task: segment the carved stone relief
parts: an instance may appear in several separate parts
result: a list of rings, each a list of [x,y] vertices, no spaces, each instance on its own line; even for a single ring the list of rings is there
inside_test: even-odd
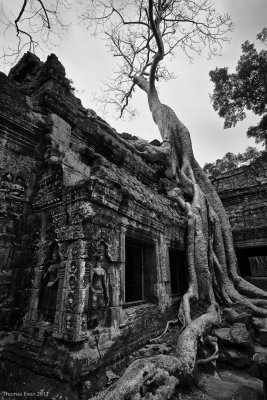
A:
[[[50,246],[48,255],[45,261],[44,268],[43,266],[41,285],[39,297],[39,303],[38,307],[40,315],[40,321],[50,325],[54,322],[56,310],[57,302],[57,296],[59,277],[60,262],[60,258],[58,244],[55,242]]]
[[[108,273],[110,260],[107,245],[104,241],[97,242],[97,248],[95,256],[95,261],[90,273],[89,295],[88,310],[88,323],[89,327],[93,327],[98,325],[104,321],[105,317],[105,310],[109,304],[109,279],[108,281],[109,271]]]
[[[36,162],[28,157],[24,156],[20,156],[5,147],[1,147],[0,150],[0,278],[1,292],[0,301],[1,307],[8,308],[13,307],[22,308],[22,304],[20,301],[22,289],[19,286],[22,281],[28,282],[27,277],[30,267],[29,263],[31,250],[31,240],[29,239],[28,214],[27,204],[36,176]],[[13,304],[15,299],[19,304]],[[29,291],[25,288],[25,293]]]

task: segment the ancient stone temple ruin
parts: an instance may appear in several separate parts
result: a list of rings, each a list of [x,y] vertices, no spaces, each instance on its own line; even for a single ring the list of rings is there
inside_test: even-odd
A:
[[[1,350],[0,381],[4,383],[4,389],[11,392],[25,390],[36,393],[44,388],[52,399],[59,394],[72,400],[87,398],[105,384],[105,369],[111,366],[115,368],[126,360],[130,352],[161,332],[169,318],[173,316],[180,298],[186,289],[185,256],[185,216],[164,194],[165,179],[161,163],[151,165],[143,159],[131,140],[126,140],[91,110],[85,109],[75,95],[63,67],[54,54],[44,63],[28,52],[7,75],[0,73],[0,201],[0,318],[1,330],[12,329],[16,332],[12,343],[7,343]]]
[[[56,56],[51,54],[44,63],[28,52],[7,76],[0,72],[0,323],[0,340],[4,331],[13,331],[8,340],[2,339],[0,349],[0,390],[10,392],[40,395],[52,400],[85,400],[104,387],[111,378],[110,371],[117,371],[130,363],[131,353],[164,331],[166,322],[176,315],[180,300],[187,288],[185,245],[187,219],[181,209],[165,195],[172,182],[165,174],[166,166],[161,158],[148,162],[145,153],[140,152],[143,142],[128,134],[119,134],[92,110],[83,107]],[[254,164],[217,177],[214,184],[228,212],[232,227],[241,274],[260,286],[266,285],[267,233],[266,197],[267,193],[266,159],[262,158]]]
[[[213,181],[213,183],[228,213],[233,232],[233,237],[241,275],[254,284],[267,291],[267,152],[261,157],[249,165],[241,167],[221,175]]]

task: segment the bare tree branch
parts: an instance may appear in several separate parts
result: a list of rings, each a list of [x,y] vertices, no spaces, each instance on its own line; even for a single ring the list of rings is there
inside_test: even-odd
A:
[[[213,0],[193,0],[189,2],[185,0],[142,0],[130,1],[122,0],[118,1],[112,0],[96,0],[88,5],[81,18],[93,35],[99,34],[108,39],[107,44],[111,52],[118,59],[119,67],[117,73],[118,77],[128,77],[127,82],[123,82],[118,90],[118,83],[120,79],[116,79],[116,90],[111,93],[117,97],[115,106],[118,110],[120,101],[120,116],[130,107],[128,92],[132,95],[132,83],[136,84],[143,90],[148,91],[148,81],[152,89],[156,80],[168,80],[173,78],[174,74],[166,67],[165,60],[173,58],[179,50],[183,51],[191,62],[194,54],[201,54],[202,48],[206,47],[210,56],[220,54],[223,43],[228,40],[227,34],[233,27],[230,16],[217,14]],[[109,100],[106,96],[102,101],[106,106]],[[121,91],[125,91],[123,97]],[[145,76],[149,78],[147,82]]]
[[[130,115],[134,115],[130,101],[136,85],[147,92],[150,83],[150,89],[155,88],[155,81],[173,79],[174,74],[165,63],[173,59],[179,50],[185,53],[191,62],[195,53],[199,55],[205,46],[208,50],[209,55],[215,55],[220,53],[222,45],[227,40],[227,33],[232,30],[232,23],[229,15],[221,15],[216,12],[213,0],[145,0],[92,0],[87,3],[85,11],[81,14],[80,19],[87,27],[91,35],[102,35],[107,41],[108,49],[118,61],[118,68],[115,74],[116,85],[115,90],[111,90],[111,81],[107,87],[109,91],[115,99],[113,100],[105,94],[101,102],[104,108],[109,104],[113,104],[122,116],[128,109]],[[15,13],[15,17],[6,13],[7,6],[3,11],[1,19],[6,28],[5,33],[15,29],[17,40],[16,48],[7,49],[2,56],[5,60],[13,62],[26,50],[35,52],[37,48],[44,49],[51,49],[69,26],[63,22],[61,16],[62,7],[67,9],[73,3],[68,0],[24,0]]]
[[[38,47],[42,51],[52,49],[61,38],[64,32],[68,31],[69,24],[64,23],[62,19],[62,11],[68,9],[71,4],[68,0],[48,0],[45,2],[42,0],[23,0],[23,4],[18,7],[14,2],[10,7],[2,5],[2,14],[1,21],[5,29],[4,34],[15,29],[17,40],[16,46],[11,46],[3,51],[1,58],[4,63],[12,64],[22,55],[24,51],[31,51],[35,53]],[[13,15],[14,12],[16,16]]]

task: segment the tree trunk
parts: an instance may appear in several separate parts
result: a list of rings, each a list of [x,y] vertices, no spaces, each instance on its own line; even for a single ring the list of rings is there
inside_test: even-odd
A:
[[[248,306],[256,316],[267,317],[266,305],[267,293],[255,287],[240,277],[237,272],[237,263],[233,243],[230,224],[226,213],[217,193],[208,178],[194,158],[189,131],[181,122],[171,108],[160,103],[157,93],[153,84],[150,90],[147,81],[140,76],[135,82],[147,93],[149,106],[154,120],[158,127],[163,140],[162,148],[168,157],[169,166],[166,172],[167,177],[177,182],[177,186],[168,191],[168,196],[187,214],[188,222],[186,250],[187,254],[188,282],[188,289],[181,302],[178,316],[185,328],[179,336],[177,344],[176,357],[162,355],[136,361],[128,367],[123,376],[111,387],[95,398],[108,400],[137,399],[147,398],[155,400],[162,400],[171,398],[175,391],[175,387],[184,379],[191,375],[195,367],[199,340],[221,321],[218,303],[222,306],[229,306],[235,302],[240,301]],[[199,316],[192,321],[192,314]]]

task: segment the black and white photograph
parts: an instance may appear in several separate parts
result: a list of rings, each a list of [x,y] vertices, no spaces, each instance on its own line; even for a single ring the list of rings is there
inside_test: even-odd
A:
[[[267,400],[267,1],[262,0],[0,0],[0,400]]]

